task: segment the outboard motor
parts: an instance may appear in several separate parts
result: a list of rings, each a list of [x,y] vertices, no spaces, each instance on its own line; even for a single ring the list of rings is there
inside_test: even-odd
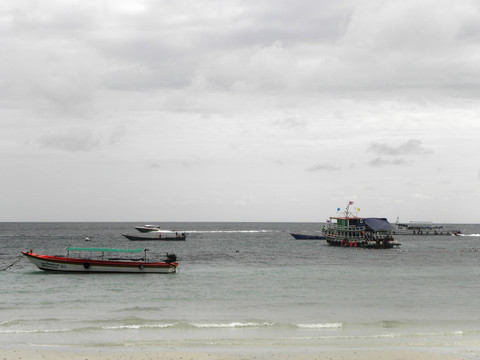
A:
[[[166,255],[167,259],[165,261],[168,263],[176,262],[177,261],[177,257],[176,255],[172,253],[172,254],[167,253]]]

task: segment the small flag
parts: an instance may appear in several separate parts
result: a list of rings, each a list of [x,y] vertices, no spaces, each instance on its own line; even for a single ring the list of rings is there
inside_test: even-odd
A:
[[[354,202],[353,201],[349,201],[349,205],[353,205]]]
[[[358,213],[360,210],[360,208],[357,208]]]
[[[337,211],[340,211],[342,209],[338,208],[337,207]]]

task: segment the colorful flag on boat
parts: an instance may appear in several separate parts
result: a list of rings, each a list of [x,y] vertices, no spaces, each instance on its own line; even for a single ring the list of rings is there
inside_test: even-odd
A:
[[[349,205],[353,205],[354,202],[353,201],[349,201]]]
[[[337,211],[340,211],[342,209],[338,208],[337,207]]]

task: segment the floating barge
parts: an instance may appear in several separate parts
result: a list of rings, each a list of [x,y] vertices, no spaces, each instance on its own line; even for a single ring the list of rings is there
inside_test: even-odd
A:
[[[352,215],[349,210],[350,205],[354,202],[349,202],[344,212],[344,216],[338,217],[330,217],[326,227],[324,229],[324,233],[327,243],[332,246],[345,247],[365,248],[372,249],[389,249],[402,245],[393,239],[392,233],[395,228],[388,222],[386,218],[363,218]]]

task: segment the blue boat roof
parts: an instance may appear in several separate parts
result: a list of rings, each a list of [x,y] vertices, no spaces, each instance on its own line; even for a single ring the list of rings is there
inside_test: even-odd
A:
[[[362,221],[373,230],[376,231],[386,231],[395,230],[395,228],[390,224],[386,218],[366,218]]]

